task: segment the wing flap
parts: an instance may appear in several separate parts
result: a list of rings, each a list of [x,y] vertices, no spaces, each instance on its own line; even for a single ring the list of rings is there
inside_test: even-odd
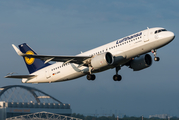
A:
[[[27,78],[27,79],[36,77],[38,75],[7,75],[9,76],[5,76],[5,78],[13,78],[20,79]]]

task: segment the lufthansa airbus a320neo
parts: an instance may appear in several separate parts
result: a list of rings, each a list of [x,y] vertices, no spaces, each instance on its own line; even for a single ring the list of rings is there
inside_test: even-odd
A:
[[[65,56],[43,55],[39,55],[33,50],[25,43],[19,45],[19,50],[13,43],[12,45],[15,50],[19,56],[22,56],[25,62],[27,67],[30,74],[28,75],[9,75],[4,77],[9,78],[17,78],[22,79],[22,83],[46,83],[66,81],[78,78],[86,75],[88,80],[95,80],[95,73],[104,71],[110,69],[115,68],[115,74],[113,77],[113,81],[119,81],[123,78],[118,73],[122,66],[127,66],[135,71],[141,70],[151,66],[152,64],[152,57],[146,53],[151,52],[154,54],[154,60],[159,62],[159,57],[156,56],[156,50],[166,45],[172,41],[175,37],[174,33],[163,28],[159,27],[158,27],[148,29],[141,31],[101,46],[74,56]],[[53,64],[48,63],[51,61],[57,61]]]

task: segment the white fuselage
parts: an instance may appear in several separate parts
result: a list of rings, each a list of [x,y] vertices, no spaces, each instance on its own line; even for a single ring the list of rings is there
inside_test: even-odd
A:
[[[116,40],[112,42],[96,48],[80,54],[76,56],[95,56],[101,54],[105,52],[109,52],[116,58],[115,61],[116,64],[113,66],[108,66],[105,68],[93,71],[91,72],[100,72],[108,69],[113,68],[116,66],[122,65],[126,63],[132,58],[136,57],[136,56],[144,54],[151,51],[151,50],[160,48],[172,41],[174,37],[174,33],[169,31],[164,31],[157,33],[154,32],[158,30],[165,28],[151,28],[136,33],[120,39]],[[63,65],[63,62],[58,62],[39,70],[31,74],[32,75],[37,75],[37,77],[30,79],[22,79],[23,84],[24,83],[38,83],[53,82],[57,82],[70,80],[83,76],[87,74],[89,70],[89,68],[85,66],[77,67],[79,66],[78,64],[70,63]]]

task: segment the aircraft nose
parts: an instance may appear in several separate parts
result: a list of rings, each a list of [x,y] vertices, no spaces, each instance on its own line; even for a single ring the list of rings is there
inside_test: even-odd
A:
[[[168,31],[167,36],[168,40],[171,41],[175,38],[175,36],[173,32]]]
[[[172,33],[171,31],[169,36],[171,37],[171,42],[175,37],[175,36],[173,32]]]
[[[172,41],[175,37],[175,36],[173,32],[172,33],[172,37],[173,35]]]

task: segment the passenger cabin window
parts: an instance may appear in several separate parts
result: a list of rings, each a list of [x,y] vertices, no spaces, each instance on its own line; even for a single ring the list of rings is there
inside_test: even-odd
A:
[[[161,30],[157,30],[156,29],[155,34],[158,33],[162,32],[163,31],[168,31],[165,29],[159,29]]]

